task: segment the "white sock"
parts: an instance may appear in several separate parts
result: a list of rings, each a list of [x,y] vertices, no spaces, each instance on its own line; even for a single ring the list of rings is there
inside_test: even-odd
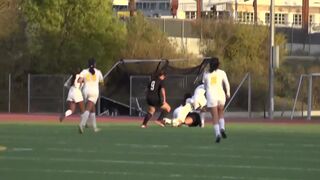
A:
[[[201,127],[204,127],[205,125],[205,113],[203,112],[200,113],[201,125],[202,123]]]
[[[81,113],[81,117],[80,126],[84,127],[88,120],[89,116],[89,111],[85,111],[82,115]]]
[[[67,117],[71,115],[72,113],[72,112],[69,108],[65,113],[65,117]]]
[[[220,118],[222,119],[219,119],[219,123],[220,129],[221,129],[225,130],[225,122],[224,118]]]
[[[93,129],[97,129],[96,118],[96,114],[94,113],[90,113],[89,116],[90,121],[91,119]]]
[[[214,124],[214,129],[216,137],[219,136],[220,136],[220,131],[219,124]]]

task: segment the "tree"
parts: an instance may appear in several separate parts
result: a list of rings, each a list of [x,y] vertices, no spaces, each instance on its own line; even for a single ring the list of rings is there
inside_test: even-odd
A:
[[[113,15],[111,2],[103,0],[44,0],[23,0],[22,7],[23,14],[27,23],[27,28],[28,46],[31,56],[34,72],[45,73],[65,73],[77,67],[86,67],[87,58],[96,57],[98,66],[105,71],[118,57],[123,45],[126,33],[125,26]]]
[[[203,20],[202,24],[202,28],[197,28],[203,32],[201,32],[203,37],[202,44],[202,52],[204,56],[216,56],[220,58],[222,62],[222,68],[226,70],[230,80],[233,85],[237,85],[242,79],[247,72],[250,72],[252,76],[252,87],[254,92],[253,97],[253,101],[261,103],[253,108],[262,108],[267,97],[268,83],[269,52],[269,29],[265,26],[237,24],[231,21],[213,21]],[[284,46],[286,42],[284,35],[280,34],[276,34],[276,44],[280,46],[280,53],[281,51],[280,59],[282,63],[285,52]],[[245,107],[246,99],[241,99],[238,103],[243,103],[243,107]],[[247,97],[244,93],[242,97],[246,98]],[[278,82],[278,84],[282,82]]]
[[[157,27],[149,22],[145,20],[145,17],[139,13],[135,16],[130,18],[127,23],[127,29],[128,33],[125,47],[122,52],[122,57],[125,58],[150,59],[164,59],[175,58],[180,57],[179,53],[175,49],[173,44],[169,41],[167,36]]]

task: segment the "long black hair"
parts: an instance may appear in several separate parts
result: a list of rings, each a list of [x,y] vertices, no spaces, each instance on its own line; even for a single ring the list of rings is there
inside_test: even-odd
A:
[[[81,70],[80,68],[76,68],[72,74],[71,81],[70,82],[71,86],[73,86],[75,82],[76,76],[78,74],[82,71]]]
[[[218,69],[220,62],[219,64],[219,59],[216,57],[211,57],[210,59],[209,66],[210,64],[209,69],[210,73]]]
[[[96,65],[96,60],[94,58],[90,58],[88,61],[89,72],[93,75],[95,74],[95,69],[94,69]]]

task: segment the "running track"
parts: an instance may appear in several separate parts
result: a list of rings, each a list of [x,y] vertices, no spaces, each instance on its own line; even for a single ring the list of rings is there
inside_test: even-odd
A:
[[[37,114],[31,113],[27,114],[11,113],[0,113],[0,122],[47,122],[45,123],[50,122],[55,123],[59,122],[59,114]],[[320,124],[320,120],[319,118],[315,118],[311,120],[301,119],[282,119],[284,118],[278,119],[276,118],[272,120],[260,118],[226,118],[226,121],[232,123],[236,122],[237,123],[263,123],[286,124]],[[107,116],[103,116],[101,117],[97,117],[97,121],[100,123],[117,122],[121,123],[125,123],[132,122],[141,123],[143,118],[141,117],[118,116],[116,117]],[[78,122],[80,118],[79,115],[74,115],[65,119],[64,121],[69,122]]]

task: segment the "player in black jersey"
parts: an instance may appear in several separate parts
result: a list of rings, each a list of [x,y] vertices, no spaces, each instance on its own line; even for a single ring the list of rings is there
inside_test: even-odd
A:
[[[161,70],[158,74],[152,77],[150,82],[149,82],[146,96],[148,107],[148,111],[145,117],[141,126],[141,128],[146,128],[147,126],[148,121],[151,119],[155,112],[158,107],[162,110],[160,115],[156,121],[154,122],[163,127],[164,127],[163,117],[167,116],[165,115],[171,111],[171,106],[167,103],[166,99],[166,95],[164,79],[166,78],[165,72]]]

